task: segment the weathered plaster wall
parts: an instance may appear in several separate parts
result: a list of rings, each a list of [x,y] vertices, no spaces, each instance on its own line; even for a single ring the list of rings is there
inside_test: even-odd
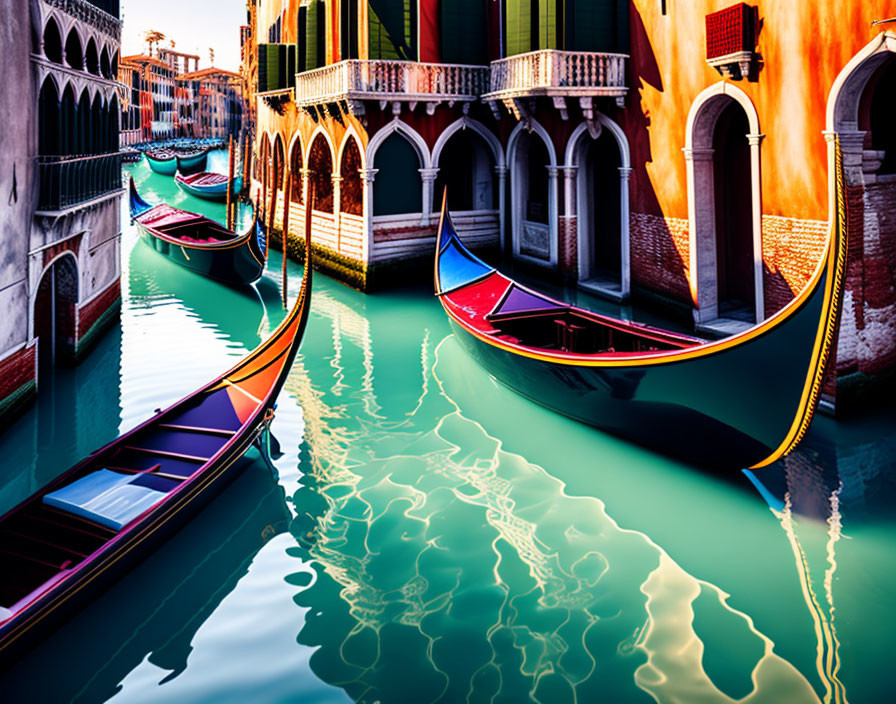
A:
[[[6,0],[0,30],[0,54],[3,58],[3,79],[0,83],[0,312],[0,360],[12,350],[27,341],[27,311],[28,299],[25,263],[27,257],[31,211],[36,197],[34,171],[30,156],[36,152],[36,135],[35,124],[36,100],[29,59],[31,34],[29,4],[27,0]]]
[[[757,2],[761,24],[757,48],[764,65],[755,81],[739,80],[735,84],[749,96],[758,111],[761,131],[766,135],[761,147],[763,214],[810,220],[827,220],[827,160],[824,138],[826,102],[834,80],[849,60],[881,30],[870,23],[886,14],[884,4],[856,1],[829,3]],[[680,152],[685,143],[685,127],[692,102],[702,90],[723,79],[705,60],[704,16],[733,4],[730,0],[701,0],[667,3],[668,14],[663,17],[655,0],[633,0],[631,22],[633,39],[630,78],[632,93],[622,118],[631,140],[635,173],[633,210],[659,215],[687,218],[685,163]]]

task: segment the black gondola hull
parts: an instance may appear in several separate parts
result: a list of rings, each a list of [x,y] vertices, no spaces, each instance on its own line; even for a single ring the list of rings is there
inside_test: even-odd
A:
[[[813,346],[824,304],[823,283],[794,315],[771,333],[713,354],[661,364],[604,367],[561,364],[511,352],[484,341],[450,316],[451,325],[465,349],[495,378],[508,387],[547,408],[649,448],[698,465],[722,469],[750,468],[768,458],[785,440],[794,425],[794,409],[799,407],[813,363]]]
[[[225,284],[238,286],[251,284],[261,278],[264,268],[262,253],[253,251],[253,244],[251,236],[236,246],[224,249],[204,249],[176,244],[169,239],[159,237],[149,228],[138,222],[136,222],[141,237],[147,245],[180,266]]]

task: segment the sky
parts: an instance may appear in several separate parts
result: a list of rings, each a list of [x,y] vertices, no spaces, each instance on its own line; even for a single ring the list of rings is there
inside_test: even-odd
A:
[[[199,68],[210,67],[209,47],[215,48],[215,67],[238,72],[240,63],[240,26],[246,23],[246,0],[122,0],[123,34],[121,56],[146,52],[146,44],[142,36],[148,30],[156,30],[167,36],[161,46],[169,46],[172,39],[176,42],[175,50],[200,55]]]

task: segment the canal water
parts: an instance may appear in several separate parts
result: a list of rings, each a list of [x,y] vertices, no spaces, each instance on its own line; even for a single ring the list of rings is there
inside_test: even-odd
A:
[[[553,414],[498,385],[464,354],[429,289],[365,296],[318,275],[306,338],[279,401],[273,428],[281,449],[271,468],[253,452],[237,480],[181,531],[0,678],[2,701],[426,703],[431,702],[608,702],[896,702],[890,651],[896,581],[896,527],[891,506],[896,492],[896,413],[885,409],[844,424],[819,417],[798,452],[756,476],[698,470],[656,455]],[[265,278],[250,290],[232,290],[180,269],[140,242],[123,212],[121,323],[80,367],[44,376],[38,402],[0,436],[0,511],[13,506],[93,449],[214,377],[267,336],[281,318],[279,253],[273,252]],[[148,201],[165,200],[222,219],[224,207],[195,200],[141,164],[129,167]],[[293,301],[301,281],[301,267],[290,262],[288,292]],[[211,166],[224,169],[220,152]]]

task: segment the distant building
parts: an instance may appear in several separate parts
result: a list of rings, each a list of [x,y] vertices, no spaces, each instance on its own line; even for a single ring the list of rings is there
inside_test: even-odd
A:
[[[244,104],[239,74],[215,68],[198,69],[199,56],[178,52],[168,48],[159,48],[151,55],[135,55],[123,57],[119,71],[119,81],[125,86],[131,86],[127,117],[123,114],[122,119],[127,128],[122,134],[122,146],[144,142],[159,141],[176,138],[198,138],[238,136],[240,131]]]
[[[34,394],[39,381],[51,373],[54,364],[78,362],[117,315],[120,305],[120,225],[121,167],[118,153],[120,104],[117,77],[121,26],[117,0],[10,0],[4,12],[4,30],[0,35],[0,55],[4,56],[0,100],[3,128],[0,132],[0,191],[4,195],[0,216],[0,414],[10,414]]]
[[[242,124],[243,112],[243,102],[241,84],[241,78],[239,74],[215,68],[208,68],[177,76],[178,89],[184,92],[192,102],[190,111],[193,121],[192,137],[225,139],[229,137],[239,138]]]
[[[811,276],[825,240],[833,207],[833,137],[838,134],[845,154],[852,232],[847,290],[836,358],[837,383],[829,382],[825,399],[842,406],[854,391],[896,376],[896,220],[896,33],[878,5],[859,0],[785,8],[781,3],[733,4],[710,0],[682,3],[636,0],[537,2],[361,0],[261,1],[248,4],[252,52],[244,52],[244,78],[254,78],[257,125],[253,197],[282,186],[284,168],[293,173],[291,230],[298,233],[310,178],[319,196],[311,227],[321,260],[337,275],[364,289],[388,284],[396,269],[427,270],[444,186],[461,236],[472,246],[497,249],[520,265],[614,300],[637,297],[692,317],[696,328],[709,335],[726,335],[768,318],[794,298]]]

